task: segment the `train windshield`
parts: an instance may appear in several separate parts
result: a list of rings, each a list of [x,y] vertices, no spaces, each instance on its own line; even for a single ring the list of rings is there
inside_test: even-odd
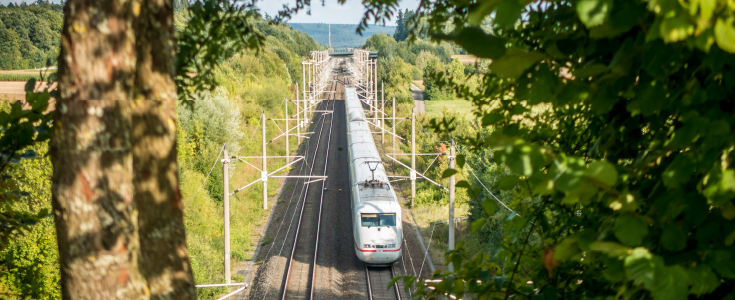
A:
[[[388,214],[361,214],[362,226],[368,227],[373,226],[396,226],[396,213],[390,213]]]

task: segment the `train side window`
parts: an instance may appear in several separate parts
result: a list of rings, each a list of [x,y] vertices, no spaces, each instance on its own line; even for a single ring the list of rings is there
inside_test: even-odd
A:
[[[379,226],[380,224],[380,219],[378,215],[379,214],[361,214],[361,220],[362,226],[366,227],[375,226]]]
[[[396,214],[380,214],[380,226],[396,226]]]

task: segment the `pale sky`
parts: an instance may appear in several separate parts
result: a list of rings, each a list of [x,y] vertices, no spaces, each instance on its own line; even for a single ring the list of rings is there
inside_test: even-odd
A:
[[[294,23],[316,23],[339,24],[358,24],[361,20],[365,11],[363,6],[360,0],[347,0],[344,5],[339,5],[337,0],[326,0],[324,7],[321,0],[312,0],[311,15],[307,15],[305,9],[288,21]],[[260,0],[257,5],[263,14],[267,13],[272,16],[277,15],[278,11],[281,10],[284,4],[294,5],[295,0]],[[406,9],[415,10],[419,4],[419,0],[400,0],[399,5],[402,10]],[[395,17],[391,20],[386,22],[386,26],[396,26],[396,21]]]
[[[337,0],[326,0],[324,7],[321,0],[312,0],[311,15],[307,15],[306,10],[301,11],[288,22],[299,23],[316,23],[339,24],[358,24],[364,13],[364,8],[361,0],[347,0],[344,5],[339,5]],[[262,13],[267,13],[272,16],[277,15],[278,11],[286,4],[292,5],[296,2],[293,0],[260,0],[257,5],[261,10]],[[399,5],[401,9],[415,10],[419,4],[419,0],[400,0]],[[6,5],[11,2],[16,3],[24,2],[29,3],[35,2],[35,0],[0,0],[0,4]],[[395,16],[392,20],[385,22],[389,26],[396,26],[396,21]],[[60,2],[57,0],[52,0],[51,2]]]

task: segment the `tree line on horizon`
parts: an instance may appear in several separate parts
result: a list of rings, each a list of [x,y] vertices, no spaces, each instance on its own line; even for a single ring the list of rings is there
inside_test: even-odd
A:
[[[361,34],[356,33],[357,24],[336,24],[314,23],[289,23],[294,29],[303,31],[308,34],[317,42],[323,45],[329,46],[329,28],[331,25],[331,41],[332,47],[336,49],[341,48],[358,48],[365,43],[368,38],[374,34],[384,33],[391,35],[395,30],[396,26],[384,26],[372,25]]]
[[[62,27],[63,17],[61,4],[55,4],[46,0],[38,0],[30,5],[24,2],[18,4],[10,3],[6,5],[0,4],[0,70],[14,70],[40,68],[50,65],[55,65],[59,52],[59,39]]]

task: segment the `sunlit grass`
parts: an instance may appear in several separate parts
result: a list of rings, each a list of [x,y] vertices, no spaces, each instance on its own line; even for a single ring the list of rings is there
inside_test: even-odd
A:
[[[444,111],[449,112],[456,113],[465,118],[474,118],[472,111],[474,107],[471,101],[464,100],[426,100],[424,102],[426,109],[426,118],[441,118]]]

